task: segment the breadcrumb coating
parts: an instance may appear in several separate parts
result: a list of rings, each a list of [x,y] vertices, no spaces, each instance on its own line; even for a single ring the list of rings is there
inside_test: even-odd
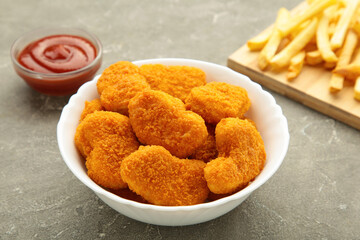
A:
[[[231,117],[237,117],[242,118],[245,112],[247,112],[250,107],[251,103],[246,90],[243,88],[229,84],[221,82],[211,82],[204,86],[198,87],[193,88],[188,96],[185,101],[187,109],[199,114],[208,123],[217,124],[221,119]]]
[[[110,138],[103,141],[97,143],[95,148],[91,151],[89,155],[86,159],[85,165],[86,165],[88,175],[93,181],[102,186],[108,188],[113,189],[117,189],[126,188],[127,184],[122,180],[120,173],[121,160],[125,155],[122,149],[117,142],[111,142],[115,139]]]
[[[103,71],[103,72],[99,78],[97,84],[97,89],[99,94],[101,95],[102,91],[109,86],[113,85],[122,80],[123,77],[129,74],[132,74],[139,73],[139,67],[130,62],[126,61],[120,61],[111,65]]]
[[[128,107],[129,107],[129,115],[130,121],[136,135],[141,143],[148,145],[159,145],[164,147],[172,154],[180,158],[185,158],[194,153],[196,149],[204,143],[208,135],[206,126],[204,120],[197,114],[190,111],[186,111],[185,106],[181,100],[163,92],[151,90],[149,91],[143,91],[130,100]]]
[[[95,99],[90,101],[85,101],[85,105],[84,109],[81,114],[80,119],[81,122],[87,115],[96,111],[101,111],[105,110],[101,103],[100,99]]]
[[[221,120],[217,126],[215,131],[216,135],[216,145],[219,153],[219,157],[209,162],[205,168],[204,171],[208,186],[211,192],[218,194],[225,194],[230,193],[240,188],[244,187],[260,173],[264,166],[266,158],[266,154],[263,141],[260,134],[255,127],[250,121],[236,118],[227,118]]]
[[[204,176],[204,167],[207,165],[202,161],[196,160],[180,159],[172,155],[164,148],[160,146],[141,146],[138,150],[127,157],[123,160],[121,170],[121,175],[131,190],[142,196],[144,199],[153,204],[165,206],[175,206],[190,205],[202,203],[206,200],[209,192]]]
[[[108,188],[117,189],[126,187],[126,182],[125,184],[119,173],[122,159],[138,149],[139,144],[130,124],[129,118],[118,113],[105,111],[97,111],[87,115],[83,121],[77,127],[75,135],[75,144],[80,153],[85,157],[89,176],[93,181],[102,186]]]
[[[150,90],[150,86],[146,81],[145,77],[139,74],[126,74],[115,84],[108,87],[103,90],[100,97],[101,103],[107,111],[119,112],[124,115],[128,116],[128,104],[131,98],[132,98],[138,93],[145,90]]]
[[[240,185],[244,184],[244,177],[240,173],[240,169],[239,171],[238,165],[234,159],[230,157],[224,158],[226,157],[219,157],[209,162],[204,170],[204,172],[209,189],[214,193],[219,194],[223,194],[230,193],[236,190]]]
[[[206,76],[205,72],[200,69],[195,67],[185,66],[168,66],[160,64],[145,64],[140,67],[140,72],[147,80],[153,90],[160,90],[165,92],[184,101],[190,92],[192,88],[205,85],[206,83]]]
[[[190,157],[192,159],[203,160],[204,162],[208,162],[211,160],[216,158],[218,154],[218,152],[216,148],[215,133],[215,125],[213,125],[207,124],[208,136],[204,144],[202,145],[198,148],[196,150]]]

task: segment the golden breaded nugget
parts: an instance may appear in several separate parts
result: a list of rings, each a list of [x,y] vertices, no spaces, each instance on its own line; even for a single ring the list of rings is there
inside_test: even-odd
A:
[[[81,114],[80,119],[81,122],[87,115],[96,111],[100,111],[105,110],[101,103],[100,99],[95,99],[90,101],[85,101],[85,105],[84,109]]]
[[[164,147],[174,155],[181,158],[187,157],[193,153],[200,146],[204,143],[207,137],[207,130],[204,120],[197,114],[190,111],[186,111],[185,106],[181,100],[161,91],[150,90],[141,92],[131,99],[128,106],[129,110],[129,115],[130,121],[136,135],[141,143],[149,145],[159,145]]]
[[[192,88],[204,85],[206,84],[206,74],[200,69],[195,67],[185,66],[168,66],[160,64],[147,64],[140,67],[140,72],[147,80],[153,90],[160,90],[165,92],[184,101],[190,92]]]
[[[215,124],[219,122],[221,119],[229,117],[242,117],[245,112],[247,112],[250,107],[251,103],[246,91],[244,88],[236,86],[221,82],[212,82],[203,86],[194,88],[189,95],[185,102],[186,104],[186,108],[202,116],[207,123]]]
[[[121,80],[125,75],[130,74],[139,73],[139,67],[130,62],[126,61],[120,61],[118,62],[113,64],[104,70],[99,79],[98,78],[97,87],[98,93],[101,94],[104,89],[109,86],[113,85]]]
[[[120,170],[122,159],[129,154],[137,149],[135,144],[133,149],[123,149],[119,143],[120,139],[109,138],[102,141],[98,142],[87,158],[85,163],[87,170],[88,175],[93,181],[101,186],[106,187],[112,189],[119,189],[126,188],[127,184],[123,180],[120,174]]]
[[[203,160],[204,162],[208,162],[211,160],[216,158],[218,154],[216,147],[215,134],[215,125],[211,125],[207,124],[208,134],[208,136],[204,144],[202,145],[198,148],[196,150],[190,157],[190,158],[199,160]]]
[[[171,155],[169,151],[160,146],[141,146],[137,151],[131,154],[123,160],[121,168],[121,175],[125,182],[128,184],[129,188],[149,202],[153,204],[167,206],[173,206],[190,205],[202,203],[206,200],[209,192],[204,176],[204,167],[207,165],[202,161],[196,160],[180,159]]]
[[[119,112],[124,115],[128,115],[128,104],[131,98],[135,96],[138,93],[144,90],[150,90],[150,86],[146,81],[145,77],[139,74],[127,74],[115,84],[108,87],[103,90],[100,97],[101,103],[107,111]]]
[[[77,127],[75,135],[75,144],[80,153],[86,158],[86,165],[88,169],[88,176],[98,184],[104,187],[115,189],[124,188],[126,185],[121,178],[119,174],[122,159],[139,148],[139,144],[132,130],[130,123],[129,118],[118,113],[103,111],[97,111],[87,115],[83,121]]]
[[[237,163],[233,158],[229,157],[219,157],[207,163],[205,170],[204,171],[206,180],[210,191],[216,194],[226,194],[234,192],[238,189],[244,188],[247,184],[244,178],[246,177],[242,175]]]
[[[260,173],[264,166],[266,158],[266,154],[263,141],[260,134],[256,129],[253,123],[249,121],[236,118],[227,118],[221,120],[217,126],[215,131],[216,135],[216,141],[217,149],[219,153],[219,157],[209,162],[205,168],[204,171],[208,186],[211,192],[218,194],[225,194],[230,193],[236,190],[240,187],[244,187]]]

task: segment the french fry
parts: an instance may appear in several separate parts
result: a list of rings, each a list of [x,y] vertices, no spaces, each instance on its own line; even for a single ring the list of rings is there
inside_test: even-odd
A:
[[[336,66],[336,62],[324,62],[323,67],[326,69],[330,70],[335,68]]]
[[[293,17],[287,22],[278,26],[279,29],[283,37],[287,35],[303,22],[309,19],[310,19],[321,12],[326,8],[331,5],[335,4],[338,0],[319,0],[310,5],[310,7],[308,8],[302,13]]]
[[[278,30],[276,28],[265,46],[260,53],[258,59],[258,65],[261,70],[265,70],[268,65],[269,61],[276,52],[281,41],[281,36]]]
[[[355,20],[353,24],[352,28],[360,37],[360,16],[358,16]]]
[[[282,39],[277,50],[277,52],[279,52],[287,46],[291,41],[292,40],[288,37],[286,37]]]
[[[348,0],[339,0],[338,2],[341,7],[345,7],[348,2]]]
[[[334,33],[335,32],[336,24],[337,23],[333,22],[329,24],[328,29],[328,33],[330,39],[331,37]]]
[[[347,79],[352,80],[358,79],[356,78],[360,76],[360,63],[354,63],[341,67],[337,67],[333,72],[337,74],[341,75]]]
[[[316,41],[319,52],[324,60],[328,62],[336,62],[337,58],[335,54],[332,50],[330,45],[329,36],[329,21],[330,17],[336,10],[337,6],[333,5],[328,8],[324,11],[324,13],[320,19],[319,22],[316,34]]]
[[[267,29],[258,35],[247,41],[247,45],[250,50],[253,51],[258,51],[262,49],[265,45],[269,39],[272,32],[273,32],[273,28],[269,28]]]
[[[353,95],[356,100],[360,101],[360,72],[359,75],[356,77],[354,87],[354,95]],[[355,57],[353,63],[351,64],[360,64],[360,50],[358,50]]]
[[[355,48],[358,42],[358,38],[356,33],[352,30],[350,29],[347,34],[346,37],[344,45],[341,51],[338,59],[337,68],[340,67],[342,67],[349,64],[353,55]]]
[[[333,72],[341,75],[347,79],[356,81],[355,80],[360,76],[360,50],[358,50],[355,55],[354,59],[351,63],[351,64],[346,65],[337,67]]]
[[[359,101],[360,101],[360,78],[359,76],[356,80],[354,88],[354,98]]]
[[[343,44],[347,30],[354,14],[359,3],[359,0],[349,0],[344,12],[341,16],[339,20],[334,33],[330,41],[330,44],[333,50],[341,47]]]
[[[301,51],[297,54],[291,59],[290,64],[288,69],[287,78],[288,81],[291,81],[297,77],[300,73],[302,69],[304,63],[305,55],[305,50]]]
[[[332,69],[331,70],[335,68],[337,64],[337,62],[324,62],[324,65],[323,65],[325,69],[330,69],[328,70]],[[342,48],[338,49],[335,51],[335,55],[338,57],[339,57],[342,49],[340,49]]]
[[[350,22],[349,27],[349,28],[353,28],[351,29],[355,30],[355,26],[356,22],[359,22],[360,18],[360,10],[359,6],[358,6]],[[360,5],[360,2],[359,3]]]
[[[258,61],[258,65],[261,70],[264,70],[268,65],[268,64],[276,52],[282,39],[281,35],[277,28],[278,25],[288,20],[290,15],[289,11],[284,8],[282,8],[278,11],[278,15],[275,24],[275,26],[272,32],[268,41],[262,50],[259,55]]]
[[[347,34],[345,40],[345,42],[340,54],[337,64],[336,68],[341,68],[344,66],[348,65],[350,61],[358,41],[357,35],[354,31],[350,29]],[[341,74],[336,73],[336,69],[335,69],[330,80],[330,84],[329,88],[330,92],[334,93],[340,91],[343,87],[344,76],[340,75]]]
[[[337,23],[344,12],[344,8],[340,8],[333,14],[328,16],[331,18],[329,19],[330,23]]]
[[[303,22],[298,26],[295,28],[294,29],[289,35],[291,39],[293,39],[305,28],[310,24],[311,20],[306,20],[308,21]]]
[[[295,37],[292,42],[287,45],[282,51],[275,55],[271,61],[270,62],[272,66],[276,69],[279,69],[289,65],[291,58],[304,48],[315,34],[317,26],[318,21],[315,17],[308,26]]]
[[[330,85],[329,90],[331,93],[335,93],[339,91],[343,88],[344,77],[341,75],[334,73],[332,73],[330,80]]]
[[[305,60],[308,65],[312,65],[313,66],[319,64],[323,62],[323,59],[319,50],[315,50],[315,51],[308,52],[307,51]]]
[[[306,1],[309,5],[314,4],[312,3],[319,1],[317,0],[306,0]]]

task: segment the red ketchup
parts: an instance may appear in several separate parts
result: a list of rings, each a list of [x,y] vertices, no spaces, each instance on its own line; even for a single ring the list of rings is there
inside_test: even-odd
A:
[[[15,66],[16,72],[34,89],[42,93],[61,96],[75,93],[80,86],[94,77],[101,64],[102,55],[100,43],[86,38],[74,35],[58,34],[60,35],[52,35],[44,37],[29,44],[23,49],[19,53],[16,58],[18,62],[24,69]]]
[[[90,64],[96,58],[96,50],[92,43],[86,39],[78,36],[68,35],[54,35],[45,37],[30,44],[19,54],[18,61],[22,66],[35,72],[44,73],[61,73],[73,71],[80,69]]]

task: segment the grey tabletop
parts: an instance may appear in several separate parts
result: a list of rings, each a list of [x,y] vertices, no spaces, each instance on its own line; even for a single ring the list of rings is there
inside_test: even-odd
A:
[[[80,0],[47,1],[1,0],[0,5],[0,152],[0,239],[302,239],[360,239],[360,173],[360,136],[359,131],[269,90],[275,98],[288,120],[291,139],[287,156],[276,174],[237,208],[225,215],[211,221],[193,226],[169,227],[150,225],[133,220],[118,213],[106,205],[71,173],[60,156],[56,138],[56,126],[63,107],[70,97],[52,97],[40,94],[28,87],[13,71],[9,53],[12,42],[23,33],[41,27],[70,26],[85,28],[99,37],[104,47],[104,55],[102,69],[119,60],[135,60],[166,57],[192,58],[226,65],[227,57],[252,37],[274,21],[278,8],[283,7],[290,9],[299,4],[300,0],[290,0],[186,1],[171,0],[137,1],[113,0],[106,1]]]

